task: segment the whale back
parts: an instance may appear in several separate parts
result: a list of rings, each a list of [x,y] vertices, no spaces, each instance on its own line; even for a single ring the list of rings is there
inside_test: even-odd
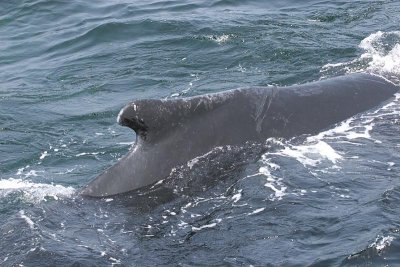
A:
[[[146,99],[133,101],[123,108],[118,117],[118,123],[134,130],[137,134],[136,143],[126,156],[87,185],[82,194],[92,196],[108,196],[133,190],[153,183],[167,177],[173,169],[196,157],[207,153],[217,146],[238,145],[248,142],[261,142],[270,137],[282,137],[287,138],[303,134],[313,134],[356,114],[370,109],[394,95],[398,87],[377,76],[366,74],[354,74],[346,76],[300,85],[285,87],[267,87],[245,88],[218,93],[186,98],[168,100]]]
[[[226,144],[234,144],[242,140],[255,141],[271,137],[289,137],[306,133],[314,133],[320,130],[360,112],[370,109],[391,96],[397,91],[398,87],[377,76],[365,74],[355,74],[306,84],[283,87],[262,87],[237,89],[223,92],[187,98],[167,100],[152,99],[136,100],[130,103],[121,110],[118,119],[119,123],[134,130],[139,137],[148,142],[157,142],[172,131],[180,130],[184,128],[193,127],[197,123],[201,127],[218,135],[228,132],[232,135],[236,134],[242,138],[225,137]]]

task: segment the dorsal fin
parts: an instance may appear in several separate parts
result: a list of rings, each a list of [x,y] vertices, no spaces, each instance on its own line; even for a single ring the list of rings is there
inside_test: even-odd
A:
[[[154,139],[163,135],[168,131],[182,124],[184,121],[193,119],[201,114],[205,113],[222,106],[230,102],[241,93],[242,89],[238,89],[230,91],[181,99],[182,98],[168,100],[150,99],[135,100],[124,107],[120,112],[117,120],[120,125],[129,127],[135,131],[138,136],[145,140]]]
[[[126,126],[134,130],[141,139],[146,141],[155,140],[163,135],[167,131],[173,128],[177,123],[183,119],[183,115],[188,109],[187,104],[185,106],[186,100],[179,99],[166,101],[155,99],[144,99],[142,100],[136,100],[130,103],[121,110],[118,117],[118,123],[123,126]]]
[[[139,113],[138,110],[137,105],[134,101],[124,107],[119,113],[118,116],[117,121],[120,125],[129,127],[130,128],[135,131],[138,136],[140,136],[144,137],[147,133],[148,127],[145,123],[143,118],[141,118]]]

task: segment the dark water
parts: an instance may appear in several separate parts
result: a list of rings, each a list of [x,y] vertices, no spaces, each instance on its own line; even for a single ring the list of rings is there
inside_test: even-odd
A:
[[[170,98],[195,95],[252,85],[288,85],[312,81],[358,71],[372,71],[398,83],[400,75],[400,3],[396,1],[237,1],[233,0],[187,1],[49,1],[17,1],[0,2],[0,266],[400,266],[400,181],[398,176],[400,163],[400,95],[372,111],[359,115],[316,136],[302,136],[289,140],[269,139],[266,143],[247,147],[221,148],[181,168],[163,184],[119,197],[104,199],[85,199],[76,194],[81,187],[127,152],[135,137],[131,130],[117,125],[115,116],[126,103],[135,98]]]

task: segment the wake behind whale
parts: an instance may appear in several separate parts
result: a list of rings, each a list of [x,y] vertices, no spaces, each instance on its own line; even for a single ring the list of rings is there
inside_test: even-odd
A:
[[[261,142],[270,137],[279,137],[288,138],[303,134],[314,134],[332,125],[363,111],[370,109],[393,96],[398,90],[397,86],[378,76],[367,74],[353,74],[345,76],[301,85],[285,87],[262,87],[239,89],[218,93],[187,98],[168,100],[147,99],[134,101],[123,108],[118,117],[118,123],[134,130],[137,134],[136,143],[128,153],[113,166],[97,177],[83,189],[82,194],[97,197],[108,196],[126,192],[146,186],[168,177],[172,170],[194,158],[205,154],[217,146],[239,145],[249,142]]]

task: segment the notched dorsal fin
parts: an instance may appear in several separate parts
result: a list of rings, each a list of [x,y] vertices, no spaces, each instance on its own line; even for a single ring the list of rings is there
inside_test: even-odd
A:
[[[154,139],[169,128],[173,128],[176,121],[179,121],[179,112],[176,112],[177,106],[183,109],[186,109],[180,105],[176,105],[170,101],[166,101],[154,99],[144,99],[140,100],[135,100],[123,108],[120,112],[117,120],[120,125],[129,127],[135,131],[138,136],[145,140],[150,138]],[[172,117],[176,117],[173,120]]]
[[[192,120],[198,116],[211,111],[231,102],[239,95],[243,94],[242,90],[234,90],[218,93],[187,98],[173,99],[168,100],[150,99],[135,100],[123,108],[118,115],[118,123],[123,126],[126,126],[134,130],[138,136],[145,140],[161,138],[168,131],[184,124],[186,120]]]
[[[138,105],[134,101],[123,108],[118,115],[118,116],[117,120],[120,125],[129,127],[130,128],[136,132],[136,134],[142,137],[145,137],[149,128],[146,124],[138,109]]]

